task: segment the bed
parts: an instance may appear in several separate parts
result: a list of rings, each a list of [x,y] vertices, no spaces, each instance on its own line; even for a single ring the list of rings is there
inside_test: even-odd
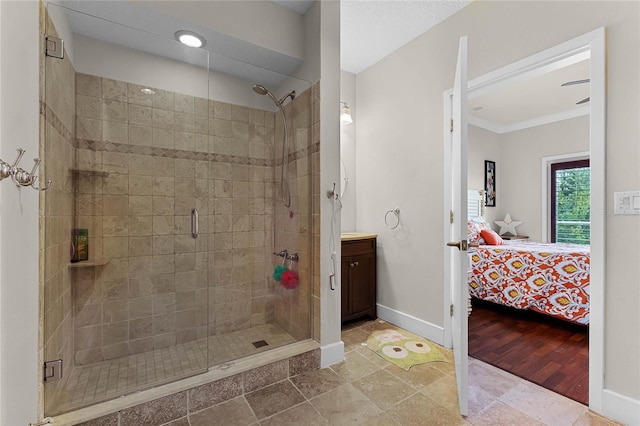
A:
[[[589,246],[572,244],[540,243],[518,240],[505,241],[503,245],[489,245],[475,232],[486,225],[483,221],[484,212],[480,209],[481,216],[469,217],[469,240],[479,242],[479,247],[469,250],[469,268],[468,280],[470,296],[519,309],[529,309],[578,324],[589,325],[589,305],[590,257]],[[472,206],[470,200],[469,210],[473,216]]]

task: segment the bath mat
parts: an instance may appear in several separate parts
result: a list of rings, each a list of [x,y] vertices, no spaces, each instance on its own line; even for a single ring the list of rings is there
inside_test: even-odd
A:
[[[413,335],[406,334],[397,330],[388,329],[382,330],[374,331],[367,340],[367,347],[388,361],[408,371],[414,365],[435,361],[442,361],[447,362],[447,360],[437,347],[436,345],[426,340]]]

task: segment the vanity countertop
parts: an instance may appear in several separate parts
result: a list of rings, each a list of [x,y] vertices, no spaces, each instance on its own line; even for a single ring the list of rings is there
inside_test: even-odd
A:
[[[341,235],[341,241],[349,241],[367,239],[376,238],[377,234],[366,233],[360,232],[342,232]]]

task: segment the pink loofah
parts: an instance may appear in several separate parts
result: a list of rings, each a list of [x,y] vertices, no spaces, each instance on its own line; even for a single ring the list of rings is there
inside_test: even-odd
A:
[[[281,279],[281,283],[284,287],[288,289],[292,289],[297,287],[299,283],[299,277],[297,272],[292,270],[287,270],[282,273]]]

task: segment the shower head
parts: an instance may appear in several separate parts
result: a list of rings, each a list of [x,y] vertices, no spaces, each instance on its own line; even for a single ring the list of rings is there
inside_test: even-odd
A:
[[[264,86],[257,84],[256,83],[253,87],[253,91],[260,95],[267,95],[269,92]]]
[[[279,100],[267,89],[263,85],[257,84],[253,84],[253,91],[260,95],[265,95],[271,98],[274,103],[281,109],[285,100],[290,97],[292,101],[295,97],[296,92],[294,90],[284,96]]]

